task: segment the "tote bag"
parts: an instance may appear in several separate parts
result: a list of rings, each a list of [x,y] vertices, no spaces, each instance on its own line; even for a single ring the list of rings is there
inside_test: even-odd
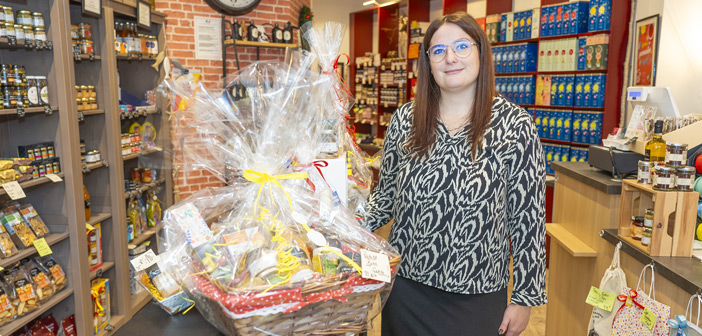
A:
[[[620,254],[621,242],[615,248],[611,265],[605,272],[600,282],[599,289],[611,293],[621,293],[626,286],[626,277],[620,266]],[[612,311],[607,311],[597,307],[593,307],[593,311],[590,319],[588,336],[608,336],[612,335],[612,325],[615,314],[624,303],[617,300],[613,306]]]
[[[702,336],[702,328],[699,327],[700,310],[702,307],[702,296],[699,294],[695,294],[689,300],[685,315],[677,315],[675,319],[670,319],[667,325],[671,328],[669,336],[676,336],[680,335],[689,336]],[[692,316],[692,307],[695,300],[697,303],[697,315],[693,324]]]
[[[613,321],[612,330],[612,335],[621,336],[645,336],[649,335],[658,336],[668,336],[669,332],[669,328],[667,322],[670,317],[670,307],[655,300],[655,275],[653,263],[645,266],[641,273],[635,290],[630,288],[625,287],[617,298],[617,301],[624,303],[616,313]],[[652,312],[655,316],[655,321],[651,330],[642,321],[642,317],[646,308]],[[645,280],[647,268],[651,270],[651,283],[648,294],[645,291]],[[643,286],[639,287],[642,283],[643,278]]]

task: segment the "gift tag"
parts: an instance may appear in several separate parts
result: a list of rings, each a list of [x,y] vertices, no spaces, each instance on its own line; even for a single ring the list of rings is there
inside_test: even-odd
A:
[[[645,308],[641,318],[641,322],[642,322],[652,331],[656,320],[656,315],[649,308]]]
[[[362,277],[386,282],[391,282],[391,273],[388,256],[378,253],[363,249],[361,249],[361,257]]]
[[[44,238],[40,238],[33,241],[33,244],[38,253],[40,257],[43,257],[47,255],[52,254],[52,250],[51,249]]]
[[[617,295],[613,293],[607,292],[599,289],[591,285],[591,289],[587,297],[586,302],[588,304],[606,311],[611,312]]]
[[[22,188],[17,181],[11,181],[13,182],[9,182],[2,185],[3,188],[6,192],[9,197],[13,200],[22,199],[20,198],[25,198],[26,196]]]
[[[139,256],[135,258],[130,261],[135,270],[135,272],[139,272],[146,269],[151,266],[158,262],[158,256],[156,256],[153,250],[149,249],[149,250]]]
[[[50,180],[55,183],[63,181],[62,178],[55,174],[51,173],[49,174],[45,174],[45,178],[46,177]]]

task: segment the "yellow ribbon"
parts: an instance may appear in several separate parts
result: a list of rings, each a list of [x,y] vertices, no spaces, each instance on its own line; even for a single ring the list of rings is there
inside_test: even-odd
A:
[[[104,287],[100,286],[102,287],[100,287],[96,289],[91,289],[91,294],[93,298],[95,303],[94,308],[95,313],[99,314],[97,315],[102,315],[104,310],[99,301],[99,293]]]
[[[246,169],[243,175],[244,178],[252,182],[260,184],[257,195],[256,199],[255,204],[257,204],[264,186],[268,184],[269,182],[274,184],[280,188],[284,193],[292,210],[292,202],[289,194],[282,186],[278,180],[293,179],[304,179],[308,178],[308,173],[293,173],[273,176],[266,173],[262,173],[257,171]],[[270,191],[270,184],[269,189]]]

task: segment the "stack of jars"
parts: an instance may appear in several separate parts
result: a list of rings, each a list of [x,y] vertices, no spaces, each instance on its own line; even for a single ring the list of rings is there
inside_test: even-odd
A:
[[[94,54],[94,50],[92,37],[91,24],[81,23],[78,25],[71,25],[71,33],[73,48],[73,52],[87,55]]]
[[[115,22],[115,34],[116,38],[115,49],[118,53],[131,55],[133,57],[138,57],[138,56],[154,58],[158,53],[158,41],[155,36],[142,34],[137,33],[136,23],[132,22]]]
[[[7,109],[14,108],[23,108],[44,106],[49,104],[48,93],[48,89],[46,76],[27,76],[25,67],[21,65],[4,64],[0,64],[0,83],[2,86],[2,95],[0,95],[0,102],[3,108]]]
[[[97,98],[95,88],[93,85],[75,85],[76,97],[76,103],[79,111],[98,110]]]
[[[121,136],[122,156],[127,155],[139,152],[141,151],[141,137],[139,133],[122,133]]]
[[[0,36],[4,37],[19,43],[18,41],[25,41],[24,44],[39,47],[43,47],[47,40],[44,21],[42,14],[38,12],[32,12],[25,10],[21,10],[17,11],[16,19],[13,13],[13,8],[9,6],[0,6]]]

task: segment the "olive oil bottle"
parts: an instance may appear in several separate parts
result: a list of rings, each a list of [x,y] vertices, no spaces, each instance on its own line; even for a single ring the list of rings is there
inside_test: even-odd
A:
[[[663,120],[657,120],[654,125],[654,133],[652,139],[647,142],[645,146],[645,160],[652,162],[665,162],[666,146],[666,142],[662,139],[663,129]]]

